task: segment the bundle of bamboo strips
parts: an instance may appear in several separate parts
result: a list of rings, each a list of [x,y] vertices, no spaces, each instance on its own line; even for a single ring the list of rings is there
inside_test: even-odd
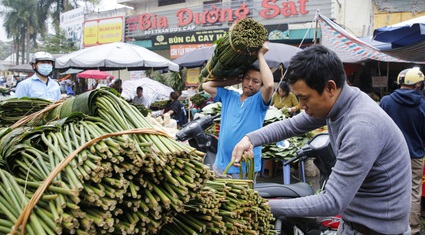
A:
[[[248,180],[222,179],[218,179],[215,181],[208,181],[206,185],[198,195],[197,197],[188,202],[185,206],[188,212],[176,214],[172,224],[167,224],[161,229],[160,234],[167,235],[175,235],[177,230],[179,235],[193,234],[202,234],[206,235],[213,234],[276,234],[271,223],[274,220],[271,215],[269,208],[263,204],[267,201],[260,197],[257,192],[250,188]]]
[[[191,212],[187,209],[194,206],[188,202],[197,199],[206,201],[205,187],[207,180],[214,180],[214,173],[206,166],[201,163],[204,154],[187,145],[175,141],[163,133],[153,129],[151,125],[136,108],[107,90],[100,90],[95,93],[85,94],[86,103],[80,102],[82,98],[71,99],[57,105],[42,115],[47,125],[32,127],[20,127],[24,122],[2,131],[2,137],[0,141],[0,155],[6,166],[0,178],[0,232],[14,234],[112,234],[158,234],[165,224],[180,220],[176,215]],[[271,228],[267,223],[259,224],[251,220],[253,224],[243,226],[237,230],[239,235],[241,231],[267,231]],[[251,216],[257,216],[259,210],[270,217],[270,211],[259,201],[256,206],[250,205],[255,211],[243,210]],[[228,213],[221,207],[214,207],[214,202],[200,201],[206,203],[199,208],[208,208],[218,215]],[[232,185],[227,183],[226,200],[236,201],[242,198],[230,198]],[[210,198],[223,198],[222,192],[211,191]],[[180,225],[180,230],[187,226],[187,221]],[[16,205],[11,209],[7,206],[11,204]],[[217,227],[210,230],[217,231]]]
[[[105,138],[87,147],[77,154],[55,177],[52,184],[63,190],[53,192],[48,189],[46,195],[53,197],[49,202],[43,200],[31,211],[38,211],[43,215],[33,214],[37,219],[28,225],[27,234],[48,234],[61,232],[69,234],[102,234],[116,232],[120,234],[155,234],[163,224],[171,221],[175,213],[183,211],[185,205],[213,176],[206,166],[200,163],[202,155],[185,145],[178,145],[170,138],[157,142],[155,130],[135,135],[123,135]],[[32,196],[42,183],[68,155],[87,141],[110,134],[108,128],[95,118],[88,117],[87,120],[70,121],[63,125],[43,130],[26,130],[26,138],[20,138],[18,146],[9,148],[8,166],[13,169],[18,185],[25,186],[28,196]],[[18,220],[19,214],[23,213],[21,207],[5,220],[15,224]],[[30,197],[25,197],[19,205],[26,205]],[[9,227],[12,234],[20,229]],[[0,207],[1,214],[9,213]]]
[[[261,24],[250,18],[243,18],[235,23],[229,30],[227,34],[219,39],[215,43],[217,45],[212,56],[208,61],[206,65],[202,70],[199,77],[199,81],[232,79],[239,76],[257,60],[257,52],[262,46],[267,39],[268,35],[267,29]]]

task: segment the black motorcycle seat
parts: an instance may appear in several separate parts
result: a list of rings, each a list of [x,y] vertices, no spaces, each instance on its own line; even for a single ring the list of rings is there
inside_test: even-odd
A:
[[[287,185],[275,183],[259,183],[254,185],[254,190],[258,192],[261,197],[266,198],[294,198],[312,195],[314,194],[314,192],[310,185],[304,182],[297,182],[299,183],[289,184]]]

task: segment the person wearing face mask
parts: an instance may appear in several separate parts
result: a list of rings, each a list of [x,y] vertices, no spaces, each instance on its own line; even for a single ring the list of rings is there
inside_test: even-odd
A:
[[[61,98],[61,94],[60,87],[58,83],[54,81],[49,77],[52,73],[54,67],[55,61],[54,57],[50,53],[44,52],[37,52],[30,58],[30,64],[35,72],[34,75],[26,79],[18,84],[16,88],[15,96],[18,98],[24,97],[35,98],[41,98],[53,101],[57,101]]]

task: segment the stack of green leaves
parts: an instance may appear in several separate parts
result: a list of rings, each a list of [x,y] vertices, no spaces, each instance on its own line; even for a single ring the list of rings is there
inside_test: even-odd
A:
[[[274,143],[263,145],[262,152],[262,158],[267,159],[273,159],[276,161],[288,160],[296,155],[296,150],[304,145],[312,136],[310,132],[301,136],[292,137],[288,139],[290,146],[284,149],[280,148]],[[267,113],[263,126],[266,126],[272,123],[283,120],[290,117],[290,113],[285,109],[278,110],[274,110],[270,109]]]
[[[206,101],[206,97],[203,95],[199,93],[196,93],[198,94],[193,95],[190,99],[193,104],[199,107]]]
[[[302,147],[305,144],[311,139],[311,135],[309,134],[304,134],[306,135],[292,137],[287,139],[288,140],[290,144],[287,148],[283,149],[279,147],[274,143],[268,144],[263,146],[262,151],[262,158],[265,159],[273,159],[276,161],[288,160],[296,156],[296,152],[298,148]]]
[[[11,94],[10,93],[10,89],[5,87],[0,87],[0,92],[3,96]]]
[[[51,101],[43,99],[33,98],[12,98],[0,101],[0,127],[7,127],[13,124],[24,117],[31,114],[41,110],[52,103]]]
[[[161,101],[156,101],[151,103],[150,108],[152,110],[159,110],[164,109],[168,101],[169,100],[163,100]]]
[[[232,79],[239,76],[257,60],[257,52],[262,46],[267,39],[268,35],[267,29],[261,24],[250,18],[243,18],[237,22],[230,28],[228,33],[215,42],[217,45],[212,56],[208,61],[206,65],[202,70],[200,74],[199,81],[212,80]]]
[[[135,105],[133,104],[142,115],[146,117],[148,114],[152,112],[153,111],[147,108],[143,105]]]

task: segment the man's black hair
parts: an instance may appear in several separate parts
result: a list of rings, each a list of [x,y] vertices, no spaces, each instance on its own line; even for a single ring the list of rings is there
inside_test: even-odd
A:
[[[299,52],[294,56],[292,58],[288,67],[286,79],[290,85],[296,83],[297,81],[302,80],[311,88],[315,90],[320,94],[322,94],[328,81],[333,80],[338,88],[342,87],[346,81],[346,77],[343,64],[337,55],[332,51],[321,45],[314,45]]]

